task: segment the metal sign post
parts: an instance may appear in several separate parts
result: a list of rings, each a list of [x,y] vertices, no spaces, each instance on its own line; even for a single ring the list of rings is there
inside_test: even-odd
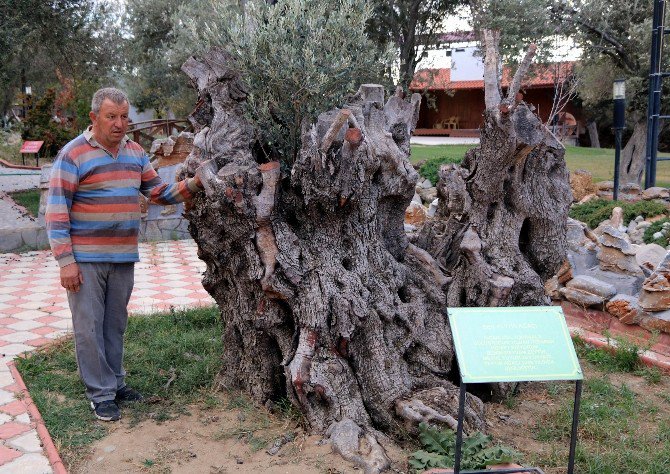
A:
[[[539,467],[518,467],[492,470],[475,470],[461,471],[464,411],[468,383],[575,380],[575,390],[568,470],[568,474],[573,474],[575,459],[583,374],[560,306],[544,307],[478,308],[447,308],[448,315],[461,376],[454,470],[454,474],[496,473],[500,474],[530,472],[544,474]]]

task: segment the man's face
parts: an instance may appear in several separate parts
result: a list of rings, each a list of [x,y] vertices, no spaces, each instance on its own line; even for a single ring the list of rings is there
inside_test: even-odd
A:
[[[89,115],[93,125],[92,130],[96,140],[103,146],[107,148],[116,148],[120,143],[126,134],[128,126],[129,103],[124,101],[122,104],[117,104],[106,98],[102,103],[98,115],[91,111]]]

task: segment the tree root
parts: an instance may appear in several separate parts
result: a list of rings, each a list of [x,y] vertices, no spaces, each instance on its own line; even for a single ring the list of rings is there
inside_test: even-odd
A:
[[[326,434],[330,439],[333,451],[349,461],[354,463],[364,469],[365,474],[377,474],[389,468],[391,463],[384,450],[377,440],[373,435],[366,431],[348,417],[338,422],[333,423],[327,430]]]

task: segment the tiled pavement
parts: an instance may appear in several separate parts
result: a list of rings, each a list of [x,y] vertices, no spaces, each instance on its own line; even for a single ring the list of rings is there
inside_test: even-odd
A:
[[[36,420],[30,418],[28,402],[16,397],[21,391],[8,366],[9,362],[19,354],[32,350],[71,331],[71,318],[65,291],[59,284],[59,268],[48,250],[19,254],[0,254],[0,474],[24,472],[37,473],[53,472],[38,436]],[[206,265],[196,257],[196,244],[191,240],[139,244],[141,260],[135,267],[135,286],[129,305],[130,313],[142,313],[184,307],[213,304],[213,300],[202,287],[200,280]]]

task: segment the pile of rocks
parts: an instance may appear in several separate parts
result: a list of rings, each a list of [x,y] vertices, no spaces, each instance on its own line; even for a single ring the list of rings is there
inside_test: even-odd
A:
[[[405,213],[405,232],[413,232],[429,218],[434,217],[437,207],[439,201],[437,197],[437,188],[433,185],[429,179],[420,178],[415,188],[415,194]]]
[[[591,232],[585,224],[573,219],[568,221],[568,258],[560,270],[545,286],[546,293],[554,300],[564,299],[582,307],[604,310],[625,324],[637,324],[648,330],[670,333],[670,252],[658,244],[641,244],[641,233],[650,224],[640,217],[632,221],[627,227],[623,225],[623,213],[621,208],[615,208],[610,219],[605,221]]]

